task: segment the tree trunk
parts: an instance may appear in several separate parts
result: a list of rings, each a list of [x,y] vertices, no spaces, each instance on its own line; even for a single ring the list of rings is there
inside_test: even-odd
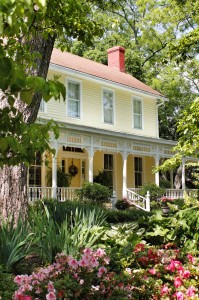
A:
[[[8,219],[10,215],[14,217],[16,223],[20,213],[23,218],[26,214],[28,205],[28,196],[27,189],[28,183],[27,181],[28,167],[22,163],[17,166],[5,166],[2,168],[0,168],[0,214],[4,219],[4,220]],[[55,40],[55,36],[48,36],[48,38],[44,38],[42,32],[37,32],[34,37],[29,44],[31,53],[37,52],[41,55],[35,59],[36,67],[35,66],[27,70],[27,75],[40,76],[46,79],[48,71],[51,56],[54,45]],[[29,106],[23,102],[19,99],[16,100],[14,105],[17,110],[23,114],[23,119],[25,123],[29,124],[34,123],[37,117],[38,112],[41,100],[41,95],[36,92],[33,96],[32,102]]]
[[[5,165],[0,171],[0,200],[1,216],[5,221],[10,217],[14,217],[15,221],[17,220],[20,214],[23,219],[26,214],[28,205],[27,192],[27,168],[24,164],[20,164],[20,166],[14,166],[10,167]]]

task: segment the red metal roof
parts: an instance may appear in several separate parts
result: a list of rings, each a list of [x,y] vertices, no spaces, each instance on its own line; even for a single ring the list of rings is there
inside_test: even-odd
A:
[[[136,89],[152,94],[156,96],[163,96],[159,92],[153,89],[142,82],[138,80],[132,76],[126,73],[121,72],[105,65],[90,60],[73,54],[67,52],[63,52],[58,49],[54,49],[51,58],[51,63],[56,65],[80,72],[80,73],[84,73],[116,83],[121,84],[127,87]]]

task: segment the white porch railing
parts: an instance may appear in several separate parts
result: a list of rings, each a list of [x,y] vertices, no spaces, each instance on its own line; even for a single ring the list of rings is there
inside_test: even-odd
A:
[[[183,199],[184,195],[184,191],[185,192],[190,196],[197,196],[197,191],[199,190],[195,189],[166,189],[165,192],[165,196],[173,199]],[[140,192],[142,188],[132,188],[128,189],[138,194],[140,194]]]
[[[52,198],[52,187],[29,187],[29,200],[30,202],[34,202],[36,200],[46,198]],[[76,197],[76,190],[80,189],[78,188],[69,188],[71,187],[66,188],[62,187],[58,187],[57,190],[57,200],[62,201],[70,200],[74,200]]]
[[[184,197],[184,192],[185,192],[190,196],[195,196],[193,197],[197,196],[197,189],[189,189],[185,190],[181,189],[166,189],[165,196],[175,199],[183,199]]]
[[[127,200],[133,204],[131,205],[133,205],[141,209],[149,212],[150,210],[150,197],[148,191],[146,197],[144,197],[133,191],[133,189],[128,189],[126,190],[127,192]]]

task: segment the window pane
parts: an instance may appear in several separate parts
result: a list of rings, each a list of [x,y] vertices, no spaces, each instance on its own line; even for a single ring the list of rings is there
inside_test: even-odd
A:
[[[139,100],[134,99],[133,102],[133,123],[134,123],[133,125],[135,129],[142,129],[142,102]]]
[[[113,93],[109,91],[103,91],[103,100],[104,116],[104,122],[113,124]]]
[[[134,165],[135,181],[135,187],[139,187],[142,186],[142,158],[138,157],[135,157],[134,160]]]
[[[74,117],[80,117],[80,84],[75,82],[69,81],[68,82],[68,115]]]
[[[141,102],[138,100],[134,100],[134,113],[139,114],[141,114]]]
[[[79,111],[79,104],[81,104],[77,101],[71,100],[69,100],[69,115],[74,117],[78,117],[80,116]]]
[[[142,127],[141,116],[139,115],[135,115],[134,113],[134,128],[139,129],[143,128]]]

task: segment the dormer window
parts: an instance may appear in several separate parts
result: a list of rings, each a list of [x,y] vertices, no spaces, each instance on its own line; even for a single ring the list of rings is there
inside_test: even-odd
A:
[[[67,115],[70,117],[80,118],[80,113],[81,95],[81,86],[80,82],[71,80],[68,80],[67,85],[67,98],[68,108]]]
[[[108,90],[103,90],[103,119],[104,123],[113,124],[114,122],[114,95],[112,91]]]

